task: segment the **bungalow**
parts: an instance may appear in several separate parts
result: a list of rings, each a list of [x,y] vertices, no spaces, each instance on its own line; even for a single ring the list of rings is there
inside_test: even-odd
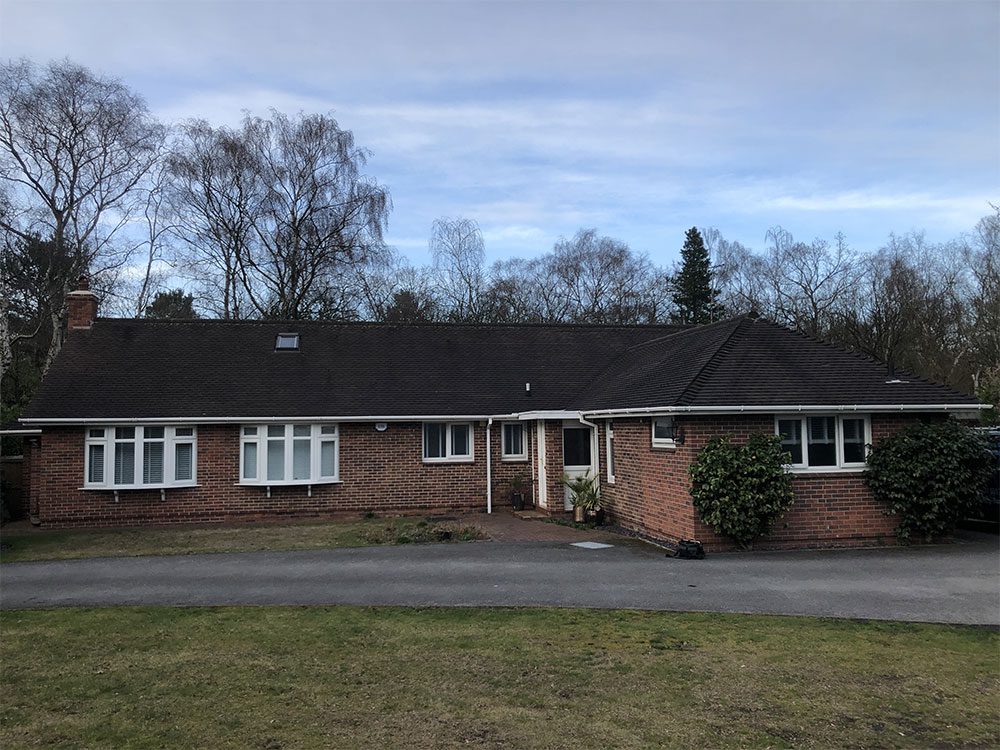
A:
[[[906,374],[891,375],[879,363],[750,316],[699,326],[469,325],[190,320],[164,321],[97,318],[97,297],[83,285],[69,296],[68,339],[19,423],[25,433],[30,517],[41,526],[112,526],[288,517],[478,511],[505,509],[511,479],[522,478],[538,511],[560,515],[572,509],[562,476],[599,476],[604,506],[615,523],[654,539],[700,538],[716,549],[727,545],[700,521],[689,496],[688,465],[714,434],[777,433],[792,457],[796,502],[771,532],[771,546],[857,545],[891,540],[895,523],[871,498],[861,478],[868,445],[916,420],[983,408],[965,394]]]

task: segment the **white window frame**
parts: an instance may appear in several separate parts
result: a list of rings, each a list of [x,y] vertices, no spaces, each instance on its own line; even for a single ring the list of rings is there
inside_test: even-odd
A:
[[[676,448],[676,443],[675,438],[656,438],[656,423],[659,421],[669,420],[671,423],[671,432],[676,436],[676,423],[673,417],[669,416],[662,416],[658,417],[652,417],[650,422],[651,426],[651,443],[654,448]]]
[[[239,473],[238,484],[252,486],[306,486],[340,483],[340,429],[337,423],[292,423],[270,424],[246,424],[240,426],[239,463]],[[294,443],[306,439],[310,440],[310,477],[303,479],[293,479]],[[279,480],[267,478],[267,445],[269,441],[283,441],[283,478]],[[334,443],[334,475],[322,475],[322,443]],[[244,477],[245,446],[248,442],[256,445],[256,477]],[[268,437],[268,427],[283,427],[284,434],[281,438]],[[309,427],[309,437],[294,436],[294,427]],[[246,434],[248,429],[255,430],[253,434]]]
[[[133,424],[105,425],[85,425],[84,432],[84,478],[83,489],[106,490],[165,489],[197,486],[197,428],[190,425],[149,425]],[[158,429],[162,427],[164,433],[162,441],[164,447],[163,464],[163,482],[143,483],[144,446],[145,442],[161,442],[159,438],[146,438],[145,431],[147,427]],[[134,456],[133,482],[129,483],[114,483],[114,459],[116,443],[133,442]],[[175,467],[176,447],[179,443],[192,445],[191,479],[175,480]],[[94,445],[103,445],[103,482],[90,482],[90,447]],[[135,428],[134,437],[130,440],[115,438],[118,428]],[[103,430],[102,437],[91,437],[91,430]],[[176,435],[178,430],[191,430],[191,435]]]
[[[528,431],[524,422],[519,422],[508,421],[506,422],[501,422],[501,460],[509,462],[527,461],[527,449]],[[519,427],[521,431],[521,451],[518,453],[513,453],[509,451],[507,439],[507,428],[511,426]]]
[[[841,414],[819,413],[816,414],[777,414],[774,419],[774,434],[780,437],[779,421],[798,421],[800,425],[802,444],[802,462],[787,465],[787,469],[793,473],[822,473],[855,472],[863,471],[867,464],[866,462],[845,462],[844,457],[844,441],[843,420],[863,420],[864,442],[867,457],[868,447],[872,443],[870,414]],[[836,465],[809,466],[808,445],[809,441],[808,422],[809,418],[835,418],[835,433]]]
[[[615,477],[614,438],[614,432],[612,420],[606,420],[605,427],[606,471],[606,476],[608,484],[614,484],[616,480]]]
[[[461,421],[459,422],[422,422],[421,427],[421,451],[424,463],[474,463],[474,447],[475,423]],[[445,425],[446,443],[445,457],[427,457],[426,427],[428,424]],[[467,426],[469,434],[469,454],[454,454],[452,444],[452,431],[454,426]]]

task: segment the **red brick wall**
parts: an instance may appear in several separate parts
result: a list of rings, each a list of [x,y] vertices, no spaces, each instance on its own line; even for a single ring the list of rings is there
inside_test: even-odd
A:
[[[481,511],[486,507],[485,422],[475,426],[474,463],[424,463],[422,459],[422,436],[420,423],[392,423],[385,432],[376,432],[371,423],[341,423],[340,456],[341,483],[313,485],[311,498],[305,486],[272,487],[270,499],[264,487],[239,485],[239,426],[199,425],[197,440],[197,488],[167,489],[163,501],[158,490],[122,490],[116,503],[112,491],[83,490],[83,428],[45,429],[37,459],[32,461],[38,519],[46,526],[123,526],[153,523],[210,522],[279,517],[317,517],[343,515]],[[500,462],[499,427],[492,429],[494,460],[494,500],[506,503],[497,493],[504,492],[515,465]],[[516,464],[527,472],[528,463]]]
[[[517,475],[521,475],[525,482],[526,507],[533,505],[536,491],[535,485],[536,481],[533,470],[533,458],[535,454],[535,422],[524,422],[524,436],[527,455],[526,460],[502,460],[502,423],[496,420],[491,428],[492,477],[493,495],[493,507],[495,511],[507,511],[511,509],[510,490],[510,482]]]
[[[545,426],[547,505],[546,511],[551,515],[562,515],[568,513],[565,509],[565,497],[566,489],[562,482],[563,470],[563,422],[559,420],[546,420]]]
[[[121,491],[117,503],[111,491],[80,490],[83,483],[83,428],[47,429],[38,441],[28,441],[25,453],[30,469],[30,502],[32,515],[46,526],[114,526],[185,522],[216,522],[287,517],[475,511],[486,509],[485,422],[475,426],[475,462],[454,464],[427,464],[422,461],[422,439],[420,423],[392,423],[386,432],[377,433],[371,423],[341,424],[340,458],[341,484],[313,485],[311,498],[305,486],[273,487],[269,499],[265,487],[239,486],[239,426],[200,426],[198,430],[198,488],[168,489],[162,501],[158,490]],[[614,420],[616,484],[608,484],[604,421],[599,423],[598,446],[603,503],[614,522],[658,540],[701,539],[713,550],[731,546],[700,522],[691,502],[687,472],[691,460],[711,436],[728,433],[743,441],[754,432],[773,432],[771,415],[748,417],[689,417],[677,421],[687,440],[674,450],[651,447],[649,419]],[[758,547],[790,547],[892,543],[896,519],[884,515],[871,498],[858,473],[796,475],[794,479],[796,502]],[[537,492],[534,459],[537,453],[534,423],[525,423],[530,458],[522,463],[501,461],[501,426],[495,421],[491,431],[494,511],[503,512],[509,508],[509,481],[518,472],[529,477],[531,499]],[[549,420],[545,425],[549,512],[562,513],[562,422]],[[875,414],[871,421],[874,442],[915,418]]]
[[[616,472],[616,484],[603,484],[604,503],[614,522],[654,539],[670,542],[683,538],[695,538],[704,542],[707,548],[717,550],[733,548],[731,542],[718,536],[698,518],[691,501],[687,471],[690,463],[711,436],[727,434],[742,442],[755,432],[773,433],[773,415],[751,416],[687,417],[678,419],[677,426],[684,432],[685,442],[672,450],[651,448],[650,419],[614,420]],[[796,499],[791,509],[773,524],[771,534],[756,544],[757,548],[778,548],[894,544],[895,517],[887,516],[871,497],[859,473],[798,474],[792,479]],[[911,416],[872,414],[872,438],[874,443],[918,418]],[[600,447],[604,449],[604,427],[602,423]]]

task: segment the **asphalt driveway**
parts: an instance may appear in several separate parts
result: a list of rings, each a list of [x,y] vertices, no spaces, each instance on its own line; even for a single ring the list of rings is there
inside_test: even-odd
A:
[[[714,555],[700,562],[670,559],[654,548],[625,540],[607,549],[584,549],[561,542],[512,543],[494,542],[417,546],[12,563],[0,565],[0,605],[3,609],[74,606],[161,605],[304,605],[333,604],[425,606],[570,606],[687,611],[747,612],[1000,625],[1000,556],[996,537],[984,537],[975,543],[879,550]]]

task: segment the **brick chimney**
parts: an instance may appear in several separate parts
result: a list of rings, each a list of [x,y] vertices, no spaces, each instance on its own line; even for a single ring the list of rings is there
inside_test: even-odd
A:
[[[81,275],[78,280],[77,289],[68,293],[66,301],[68,310],[68,330],[90,329],[97,315],[98,303],[98,298],[90,289],[89,278],[85,275]]]

